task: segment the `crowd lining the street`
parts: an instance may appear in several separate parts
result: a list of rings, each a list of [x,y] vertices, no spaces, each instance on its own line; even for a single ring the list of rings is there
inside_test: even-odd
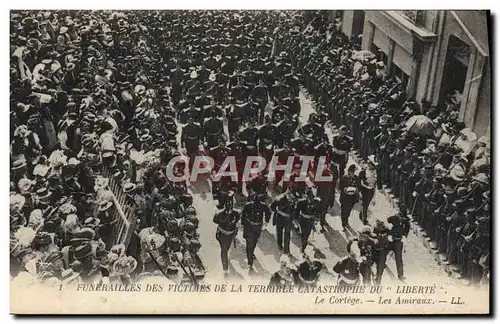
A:
[[[266,171],[244,185],[223,179],[211,186],[220,211],[214,216],[224,272],[228,270],[227,254],[241,222],[247,245],[247,259],[250,269],[263,221],[274,220],[279,248],[284,250],[280,271],[273,275],[270,283],[297,282],[313,285],[323,265],[312,257],[308,238],[318,222],[322,231],[328,230],[325,215],[332,209],[337,181],[340,193],[342,225],[348,229],[351,211],[361,193],[363,227],[358,238],[347,245],[350,257],[339,262],[333,270],[341,274],[340,282],[356,284],[361,274],[364,283],[380,283],[388,250],[395,252],[399,278],[403,278],[402,248],[409,229],[408,214],[421,225],[439,250],[466,277],[476,284],[487,279],[489,264],[489,185],[490,179],[489,138],[472,139],[474,134],[458,121],[458,103],[451,97],[443,108],[407,99],[403,87],[384,73],[383,63],[374,54],[360,52],[359,39],[348,40],[340,31],[340,21],[328,22],[326,12],[228,11],[144,11],[138,12],[88,11],[12,11],[11,16],[11,83],[10,94],[11,150],[10,245],[12,278],[57,284],[83,281],[125,283],[162,275],[174,281],[201,281],[206,271],[200,256],[199,223],[200,212],[193,207],[193,197],[188,191],[189,183],[168,181],[165,166],[173,156],[210,155],[218,165],[226,155],[234,155],[240,168],[248,156],[260,154],[266,158],[308,155],[329,157],[326,171],[336,178],[332,183],[311,185],[293,181],[299,170],[294,170],[291,181],[283,181],[279,174],[274,185],[282,194],[269,204],[268,183],[263,178]],[[387,185],[399,200],[400,214],[370,227],[368,209],[375,189]],[[295,224],[301,237],[305,261],[294,269],[289,260],[290,233]],[[299,92],[302,85],[311,96],[317,110],[304,125],[299,122],[300,111]],[[136,217],[127,236],[119,233],[123,206],[134,210]],[[370,166],[358,173],[349,162],[349,151],[355,148]],[[241,212],[234,209],[233,194],[249,196]],[[338,126],[338,133],[330,143],[324,126]],[[175,175],[186,171],[183,165],[174,168]],[[371,269],[373,262],[378,266],[374,276]]]

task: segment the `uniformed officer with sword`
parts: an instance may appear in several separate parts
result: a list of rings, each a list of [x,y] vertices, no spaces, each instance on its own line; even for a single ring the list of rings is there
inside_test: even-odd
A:
[[[253,266],[253,262],[255,258],[254,253],[258,240],[260,237],[264,221],[267,225],[271,216],[271,211],[268,205],[263,201],[258,198],[260,196],[254,196],[254,198],[248,201],[244,206],[241,215],[241,222],[243,226],[243,236],[246,241],[246,251],[249,269],[250,274],[254,272]]]

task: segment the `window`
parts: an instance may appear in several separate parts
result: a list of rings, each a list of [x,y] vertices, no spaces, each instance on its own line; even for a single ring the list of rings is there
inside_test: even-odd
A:
[[[380,51],[379,47],[374,44],[372,44],[370,50],[370,51],[376,55],[377,62],[382,61],[387,67],[388,58],[387,54],[386,54],[382,51]]]
[[[406,88],[407,84],[408,84],[409,76],[400,68],[395,64],[393,62],[392,67],[392,76],[401,84]]]
[[[398,12],[405,17],[407,19],[417,26],[423,26],[425,23],[424,17],[425,11],[423,10],[402,10]]]

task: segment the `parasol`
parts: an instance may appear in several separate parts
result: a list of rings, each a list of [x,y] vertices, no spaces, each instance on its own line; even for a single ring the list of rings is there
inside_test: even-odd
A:
[[[366,50],[362,50],[360,51],[356,51],[351,57],[352,60],[355,60],[363,62],[366,61],[370,60],[376,57],[372,52]]]
[[[426,116],[422,115],[417,115],[410,117],[406,123],[405,122],[405,127],[408,132],[413,133],[417,135],[432,135],[434,132],[434,124],[431,119]]]
[[[353,77],[355,77],[362,73],[363,72],[363,68],[364,66],[359,62],[355,62],[354,66],[353,67]]]

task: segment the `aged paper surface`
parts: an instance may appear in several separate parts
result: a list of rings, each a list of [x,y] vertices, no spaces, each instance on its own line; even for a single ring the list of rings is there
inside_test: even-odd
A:
[[[486,314],[490,312],[490,155],[490,72],[488,11],[420,10],[197,10],[80,11],[62,10],[18,10],[10,12],[10,232],[11,312],[15,314]]]
[[[124,291],[114,292],[91,291],[91,292],[77,291],[90,288],[74,286],[65,287],[60,292],[58,287],[49,288],[37,287],[11,287],[11,311],[16,314],[485,314],[489,312],[489,291],[485,289],[446,287],[434,284],[427,286],[404,286],[356,287],[357,292],[337,293],[334,285],[322,287],[322,292],[318,293],[296,288],[286,292],[266,293],[262,291],[268,287],[257,285],[224,283],[205,285],[204,292],[185,292],[196,289],[189,285],[179,287],[172,283],[163,283],[159,280],[154,283],[140,283],[134,287],[128,286],[118,287]],[[181,288],[184,292],[172,292]],[[404,289],[414,292],[403,293]],[[104,288],[93,287],[98,291]],[[365,293],[360,292],[364,287]],[[125,290],[136,290],[135,292]]]

